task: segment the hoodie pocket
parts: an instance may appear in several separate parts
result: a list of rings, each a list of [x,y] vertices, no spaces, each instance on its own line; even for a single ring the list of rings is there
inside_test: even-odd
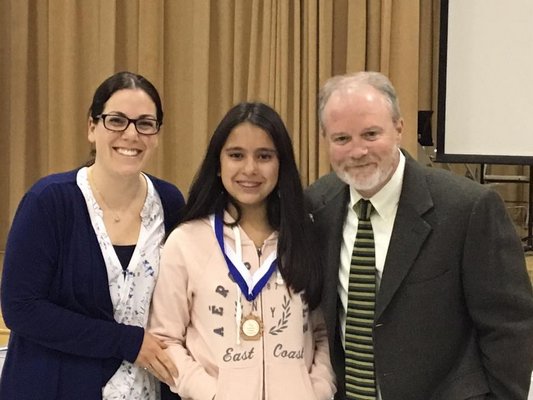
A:
[[[266,400],[292,400],[296,399],[317,400],[316,396],[314,392],[307,367],[302,363],[278,363],[267,365],[265,370],[266,376],[266,380],[265,384],[266,390]]]
[[[216,396],[216,400],[232,400],[239,399],[262,400],[262,372],[260,366],[244,366],[241,368],[220,368],[218,376]]]

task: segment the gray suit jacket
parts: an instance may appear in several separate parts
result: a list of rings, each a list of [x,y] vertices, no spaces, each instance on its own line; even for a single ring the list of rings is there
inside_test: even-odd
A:
[[[475,398],[514,400],[526,400],[533,365],[533,298],[531,284],[527,274],[522,246],[500,196],[493,190],[443,170],[423,167],[407,155],[403,186],[376,304],[374,332],[376,374],[383,400],[457,400]],[[305,192],[320,240],[326,270],[323,305],[328,327],[332,360],[338,379],[338,399],[344,399],[344,358],[338,335],[337,284],[343,226],[349,199],[349,189],[333,173],[320,179]]]

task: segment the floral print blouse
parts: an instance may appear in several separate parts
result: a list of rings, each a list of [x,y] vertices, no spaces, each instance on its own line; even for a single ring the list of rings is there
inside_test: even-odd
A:
[[[119,323],[137,326],[146,327],[151,300],[159,269],[160,251],[162,247],[165,233],[161,200],[149,178],[144,174],[147,184],[147,194],[144,205],[141,211],[141,226],[138,241],[125,273],[105,228],[102,210],[96,201],[88,180],[88,168],[81,168],[77,176],[77,183],[85,198],[92,225],[97,237],[107,269],[110,293],[113,305],[115,320]],[[143,369],[129,362],[124,360],[119,368],[103,389],[103,400],[123,399],[134,400],[156,400],[159,395],[159,386],[153,376]]]

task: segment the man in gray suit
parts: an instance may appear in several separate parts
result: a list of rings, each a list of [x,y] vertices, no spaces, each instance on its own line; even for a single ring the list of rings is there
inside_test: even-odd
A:
[[[332,363],[337,374],[338,388],[336,399],[430,400],[491,399],[526,400],[533,364],[533,295],[526,269],[522,246],[500,196],[491,189],[443,170],[423,167],[400,149],[403,123],[395,90],[385,75],[373,72],[362,72],[331,78],[320,91],[319,118],[334,173],[321,178],[307,190],[306,196],[321,241],[326,273],[323,303],[329,334]],[[370,327],[370,343],[358,346],[367,352],[365,366],[372,370],[368,376],[357,377],[358,361],[350,361],[355,367],[347,368],[347,336],[351,347],[354,334],[346,334],[346,326],[353,323],[348,306],[352,307],[352,256],[359,220],[353,206],[362,198],[371,201],[373,211],[370,215],[377,289]]]

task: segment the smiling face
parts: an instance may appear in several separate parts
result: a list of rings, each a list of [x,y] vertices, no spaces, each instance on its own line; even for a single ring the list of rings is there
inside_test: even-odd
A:
[[[380,190],[391,178],[399,162],[399,148],[403,126],[403,120],[393,121],[390,105],[382,94],[368,84],[357,88],[338,91],[332,94],[324,109],[324,132],[328,145],[330,161],[332,166],[339,178],[354,188],[365,198],[370,198]]]
[[[106,129],[101,119],[94,120],[89,117],[88,136],[89,141],[95,144],[96,150],[95,164],[112,174],[123,175],[137,174],[144,169],[158,143],[158,134],[149,136],[140,134],[136,131],[134,124],[130,124],[124,132],[116,132]],[[115,92],[106,102],[102,114],[122,115],[132,119],[137,119],[141,117],[156,118],[156,107],[150,96],[144,91],[140,89],[123,89]]]
[[[244,122],[236,126],[229,135],[220,153],[220,174],[223,186],[229,194],[245,212],[254,209],[266,209],[267,197],[276,186],[278,180],[279,162],[276,149],[270,135],[264,130],[248,122]]]

